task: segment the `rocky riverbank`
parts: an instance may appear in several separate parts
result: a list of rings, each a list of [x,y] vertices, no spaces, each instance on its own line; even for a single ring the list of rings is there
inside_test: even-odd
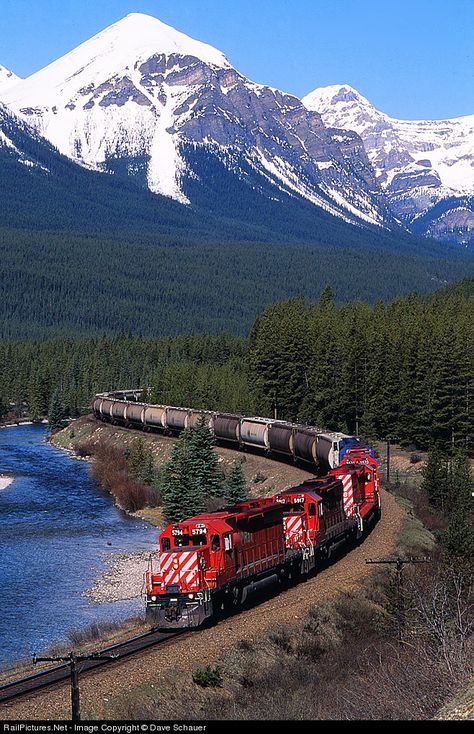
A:
[[[93,587],[88,590],[83,594],[98,604],[134,599],[143,595],[145,588],[145,574],[151,558],[155,569],[158,564],[158,553],[146,552],[119,554],[112,558],[107,569],[99,577]]]

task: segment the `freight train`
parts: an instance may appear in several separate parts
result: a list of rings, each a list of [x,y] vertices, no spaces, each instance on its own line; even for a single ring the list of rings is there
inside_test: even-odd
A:
[[[160,551],[158,568],[154,568],[151,560],[146,575],[146,619],[153,627],[164,629],[192,628],[198,627],[224,609],[231,609],[243,603],[248,595],[269,585],[307,576],[338,547],[359,541],[380,515],[380,492],[377,463],[368,449],[349,449],[339,467],[269,498],[253,500],[170,524],[159,536]]]
[[[325,472],[337,467],[342,463],[347,452],[355,448],[365,448],[373,456],[373,452],[356,438],[343,433],[327,431],[316,427],[259,417],[251,417],[208,411],[161,405],[152,405],[138,401],[142,391],[122,391],[96,395],[93,405],[93,410],[96,417],[104,421],[133,428],[173,433],[195,426],[203,416],[215,440],[243,449],[260,449],[277,458],[285,457],[308,464],[310,468],[316,472]]]
[[[380,516],[380,488],[377,463],[372,450],[353,437],[281,421],[139,403],[140,392],[122,392],[97,395],[93,407],[96,418],[121,425],[175,432],[194,425],[204,416],[215,438],[245,448],[261,448],[276,456],[292,457],[310,464],[320,475],[268,498],[256,499],[197,516],[170,525],[159,535],[159,565],[155,569],[151,561],[146,574],[146,619],[154,628],[169,629],[198,627],[224,609],[230,609],[243,603],[249,595],[271,584],[309,575],[339,547],[359,542]]]

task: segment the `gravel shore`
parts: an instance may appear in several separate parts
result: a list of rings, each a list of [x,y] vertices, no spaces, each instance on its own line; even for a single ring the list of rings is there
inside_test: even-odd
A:
[[[143,551],[138,553],[120,554],[113,556],[109,563],[109,568],[100,575],[93,587],[83,593],[95,603],[107,603],[133,599],[141,596],[145,588],[144,576],[151,556],[155,569],[158,564],[158,552]]]

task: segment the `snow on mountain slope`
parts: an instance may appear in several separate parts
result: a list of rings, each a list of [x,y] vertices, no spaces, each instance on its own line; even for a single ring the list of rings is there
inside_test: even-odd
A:
[[[48,169],[36,155],[34,150],[37,145],[41,146],[46,144],[49,149],[50,145],[43,140],[34,129],[29,127],[25,122],[17,117],[0,101],[0,156],[4,162],[6,154],[12,160],[28,168],[40,170],[47,173]]]
[[[335,85],[317,89],[302,99],[308,110],[318,111],[327,125],[355,131],[361,137],[378,182],[386,193],[394,213],[411,225],[443,200],[474,195],[474,115],[445,120],[397,120],[379,111],[364,97],[348,85]],[[449,219],[454,238],[465,243],[465,237],[474,238],[474,213],[464,205],[460,207],[453,201],[453,212]],[[425,233],[436,236],[437,214],[431,223]],[[446,231],[446,211],[438,224]],[[457,222],[461,231],[456,235]],[[459,211],[459,218],[455,215],[454,211]]]
[[[191,39],[148,15],[132,14],[98,34],[52,64],[11,88],[2,97],[12,110],[22,116],[63,153],[85,166],[102,170],[127,173],[141,178],[152,191],[188,203],[182,184],[184,175],[202,176],[202,172],[189,170],[182,148],[189,143],[218,147],[224,160],[230,147],[242,152],[261,175],[269,177],[278,191],[303,198],[348,221],[384,225],[393,222],[384,197],[375,179],[361,140],[355,133],[326,129],[318,113],[308,111],[298,98],[249,81],[235,70],[220,51]]]
[[[5,67],[0,64],[0,94],[20,81],[20,78],[11,71]]]

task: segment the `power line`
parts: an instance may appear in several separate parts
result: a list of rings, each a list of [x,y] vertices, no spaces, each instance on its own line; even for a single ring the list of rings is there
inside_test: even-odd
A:
[[[365,564],[380,564],[395,565],[397,577],[397,607],[396,611],[398,631],[398,639],[400,643],[403,642],[403,630],[405,626],[405,611],[403,601],[403,570],[406,564],[414,565],[417,564],[432,563],[431,559],[426,557],[420,558],[411,557],[406,559],[399,558],[387,559],[367,559]]]
[[[80,721],[80,700],[79,677],[78,663],[83,661],[92,660],[113,660],[117,658],[117,655],[105,655],[98,653],[92,653],[89,655],[77,655],[71,652],[66,656],[38,657],[34,654],[33,659],[34,666],[39,662],[65,662],[69,664],[70,668],[71,701],[72,717],[72,721]]]

